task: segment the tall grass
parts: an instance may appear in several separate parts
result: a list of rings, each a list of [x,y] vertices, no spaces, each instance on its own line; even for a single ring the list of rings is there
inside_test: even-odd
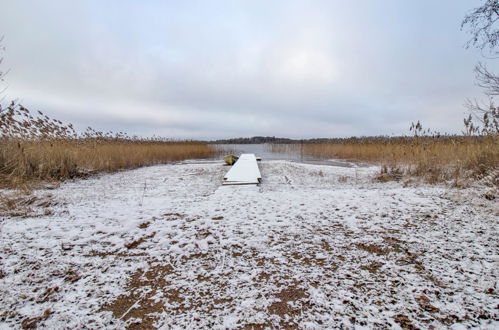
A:
[[[381,165],[381,172],[378,178],[382,180],[399,179],[405,175],[422,177],[427,181],[433,183],[451,180],[458,184],[461,179],[467,178],[480,179],[490,175],[496,175],[491,179],[497,186],[498,182],[497,172],[499,167],[499,139],[496,133],[478,136],[425,136],[403,137],[374,137],[339,139],[334,139],[327,142],[286,145],[273,145],[272,150],[276,152],[288,152],[292,151],[324,159],[331,158],[362,161],[374,163]]]
[[[12,103],[8,107],[0,109],[0,184],[4,187],[18,187],[38,181],[55,180],[62,180],[104,171],[109,172],[142,166],[196,158],[208,158],[218,153],[215,147],[202,142],[190,141],[175,141],[156,138],[147,139],[136,137],[130,137],[123,133],[102,133],[89,128],[82,134],[78,134],[71,125],[65,125],[61,121],[49,118],[40,112],[35,116],[22,106]]]

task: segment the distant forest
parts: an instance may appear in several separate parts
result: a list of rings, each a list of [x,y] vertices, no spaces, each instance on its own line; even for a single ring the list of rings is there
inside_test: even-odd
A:
[[[273,143],[280,143],[284,144],[299,143],[302,141],[300,140],[295,140],[287,138],[278,138],[274,136],[272,137],[254,136],[256,137],[245,138],[241,137],[239,138],[223,139],[212,141],[209,143],[218,144],[252,144]]]
[[[411,136],[369,136],[340,138],[323,138],[301,139],[280,138],[275,136],[269,137],[258,136],[246,138],[240,137],[241,138],[221,139],[207,142],[211,144],[261,144],[265,143],[278,144],[308,144],[327,143],[346,144],[350,143],[359,144],[386,143],[408,143],[440,140],[441,141],[449,141],[451,140],[455,142],[474,140],[482,140],[486,136],[463,134],[465,135],[454,135],[446,134],[442,135],[437,133],[432,134],[428,133],[418,134],[417,133]]]

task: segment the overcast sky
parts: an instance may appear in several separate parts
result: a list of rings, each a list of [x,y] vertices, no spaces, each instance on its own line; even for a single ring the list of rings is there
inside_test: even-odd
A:
[[[79,128],[90,126],[103,130],[126,131],[132,134],[187,138],[217,138],[262,135],[272,135],[292,138],[406,134],[412,121],[422,120],[424,126],[443,132],[460,132],[465,111],[463,100],[480,96],[480,91],[474,84],[473,66],[482,59],[478,51],[463,49],[468,35],[460,29],[460,21],[469,10],[482,4],[477,0],[402,0],[212,1],[142,1],[128,0],[104,1],[2,0],[0,11],[0,35],[4,35],[5,55],[3,69],[8,69],[6,99],[18,99],[31,109],[43,111],[53,117],[74,123]],[[488,61],[490,69],[498,69],[497,61]]]

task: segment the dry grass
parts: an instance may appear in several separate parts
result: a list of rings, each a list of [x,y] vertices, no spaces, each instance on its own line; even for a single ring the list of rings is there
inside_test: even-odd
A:
[[[146,139],[135,137],[130,137],[122,133],[115,134],[111,133],[106,134],[89,129],[84,134],[78,134],[71,125],[65,125],[60,121],[48,118],[41,113],[35,116],[22,106],[12,104],[3,110],[0,106],[0,182],[2,187],[10,187],[20,188],[38,181],[63,180],[102,171],[109,172],[143,166],[190,159],[211,157],[218,152],[215,148],[205,143],[193,141],[174,141],[156,138]]]
[[[66,140],[41,141],[0,140],[0,177],[2,182],[7,185],[14,186],[35,180],[60,180],[77,177],[90,173],[103,171],[110,172],[142,166],[196,158],[205,158],[213,155],[213,150],[207,144],[192,142],[160,142],[109,140],[92,141],[88,140]]]
[[[457,185],[462,178],[482,179],[487,176],[496,175],[492,180],[497,185],[497,172],[499,164],[499,137],[495,133],[483,136],[426,136],[389,138],[383,137],[336,139],[321,143],[308,143],[301,145],[273,145],[271,150],[279,152],[299,152],[328,160],[332,158],[362,161],[378,164],[382,166],[379,179],[385,181],[393,179],[397,180],[406,175],[410,175],[424,178],[431,183],[453,180]]]
[[[0,216],[23,217],[34,217],[53,214],[52,213],[51,207],[57,204],[57,202],[53,200],[52,194],[48,193],[41,195],[36,195],[18,191],[12,191],[8,192],[0,192]]]

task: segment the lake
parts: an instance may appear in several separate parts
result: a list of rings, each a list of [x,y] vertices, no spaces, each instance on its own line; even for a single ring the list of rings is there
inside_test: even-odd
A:
[[[313,156],[295,152],[273,152],[270,144],[220,144],[216,146],[220,148],[220,149],[227,150],[227,154],[233,154],[237,156],[243,153],[253,153],[258,157],[262,158],[262,161],[277,160],[285,160],[295,162],[312,164],[348,167],[361,167],[365,165],[356,162],[334,159],[321,159]]]

